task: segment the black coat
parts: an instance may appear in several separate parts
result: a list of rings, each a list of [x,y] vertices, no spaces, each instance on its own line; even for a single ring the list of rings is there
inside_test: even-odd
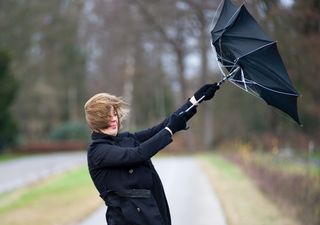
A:
[[[161,181],[150,159],[154,155],[166,146],[172,141],[171,134],[163,128],[169,123],[167,118],[163,122],[156,126],[139,132],[133,133],[126,132],[120,133],[116,136],[112,136],[100,133],[92,133],[92,141],[87,153],[89,171],[92,179],[101,197],[105,202],[108,207],[106,218],[109,225],[171,225],[171,221],[169,209]],[[189,101],[175,112],[178,113],[192,104]]]

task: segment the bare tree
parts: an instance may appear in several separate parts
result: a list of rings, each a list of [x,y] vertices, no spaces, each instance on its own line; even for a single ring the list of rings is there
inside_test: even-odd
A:
[[[67,120],[77,120],[81,117],[79,113],[82,108],[84,88],[83,87],[84,64],[85,58],[78,41],[78,16],[82,5],[82,1],[75,2],[57,1],[44,2],[34,1],[23,2],[13,1],[1,2],[0,13],[1,18],[0,27],[6,30],[1,37],[1,43],[7,46],[11,51],[13,58],[13,69],[21,86],[14,105],[14,113],[23,135],[27,138],[44,138],[51,129],[60,123]]]

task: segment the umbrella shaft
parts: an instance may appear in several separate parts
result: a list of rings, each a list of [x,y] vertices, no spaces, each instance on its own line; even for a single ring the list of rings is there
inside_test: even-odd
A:
[[[237,72],[238,72],[238,71],[240,68],[238,65],[237,68],[232,71],[231,73],[226,76],[224,76],[222,80],[221,80],[216,84],[219,86],[225,82],[225,80],[227,80]]]
[[[185,113],[192,109],[193,107],[197,106],[200,101],[206,96],[204,94],[200,99],[199,97],[199,101],[198,99],[195,104],[193,104],[188,108],[184,111],[180,112],[179,115],[183,113]]]

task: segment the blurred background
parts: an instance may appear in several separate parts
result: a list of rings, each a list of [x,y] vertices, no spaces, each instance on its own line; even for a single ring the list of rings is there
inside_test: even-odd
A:
[[[130,130],[134,130],[155,124],[185,102],[202,84],[221,80],[210,41],[210,30],[215,11],[220,2],[212,0],[196,1],[128,1],[96,0],[86,1],[58,0],[49,2],[37,1],[8,1],[1,1],[0,14],[0,25],[2,32],[0,37],[1,55],[1,147],[14,143],[21,145],[40,140],[50,140],[73,139],[86,140],[87,132],[84,119],[83,106],[87,99],[96,93],[107,92],[124,97],[131,104],[131,112],[128,124]],[[247,0],[247,6],[266,32],[277,41],[283,59],[292,80],[301,95],[298,101],[300,116],[304,127],[299,127],[279,112],[267,107],[265,103],[229,84],[225,84],[211,103],[199,107],[199,115],[194,119],[191,130],[193,142],[208,149],[213,146],[236,139],[252,142],[262,148],[273,143],[280,147],[291,147],[303,151],[316,149],[319,144],[319,80],[319,1]]]
[[[98,92],[105,92],[124,97],[132,108],[125,128],[131,131],[149,127],[159,122],[185,102],[202,84],[217,82],[221,77],[210,41],[210,31],[215,13],[221,1],[215,0],[85,0],[54,0],[50,1],[28,0],[0,0],[0,152],[4,159],[19,154],[38,153],[85,149],[90,139],[90,132],[85,123],[83,106],[87,99]],[[293,212],[300,217],[309,211],[310,215],[302,219],[307,224],[317,224],[320,217],[320,149],[320,84],[320,0],[245,0],[246,6],[266,32],[278,42],[278,47],[292,81],[300,94],[298,105],[302,128],[283,114],[229,83],[225,83],[217,93],[212,101],[198,107],[198,114],[188,125],[192,128],[183,135],[179,135],[169,148],[170,152],[192,153],[217,151],[227,160],[242,168],[273,199],[281,199],[288,204],[296,203],[301,207]],[[288,193],[293,186],[298,190]],[[240,4],[244,1],[233,1]]]

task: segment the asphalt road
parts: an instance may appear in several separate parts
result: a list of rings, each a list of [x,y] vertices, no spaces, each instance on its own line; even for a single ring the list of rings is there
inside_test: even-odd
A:
[[[8,161],[0,163],[0,193],[6,192],[32,183],[45,178],[51,175],[60,173],[77,166],[82,165],[86,163],[86,155],[84,151],[83,152],[63,153],[44,154],[38,155],[29,156]]]
[[[214,192],[201,168],[193,157],[169,157],[167,158],[158,158],[153,161],[156,168],[162,180],[168,200],[172,218],[172,225],[226,225],[226,220],[224,214],[217,197]],[[105,206],[102,206],[88,218],[77,225],[105,225]]]
[[[217,198],[214,192],[201,168],[193,157],[165,157],[152,160],[162,180],[169,203],[172,219],[172,225],[226,225],[224,214]],[[32,183],[51,175],[59,173],[77,166],[86,164],[86,156],[85,152],[77,152],[75,153],[61,153],[41,155],[36,155],[0,163],[0,193],[12,190]],[[105,225],[105,212],[106,208],[103,204],[100,209],[93,213],[91,216],[77,225]]]

